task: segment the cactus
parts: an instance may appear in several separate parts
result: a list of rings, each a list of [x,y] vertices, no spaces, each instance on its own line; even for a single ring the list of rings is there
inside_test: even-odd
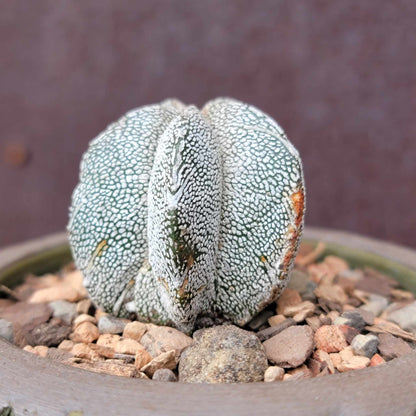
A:
[[[173,325],[185,331],[191,331],[198,317],[224,317],[242,326],[277,297],[286,285],[302,233],[304,210],[304,187],[301,161],[297,152],[277,123],[257,108],[229,98],[218,98],[207,103],[201,110],[173,99],[130,111],[93,140],[81,163],[80,181],[73,193],[68,227],[70,244],[75,262],[84,275],[84,284],[93,300],[106,311],[121,317],[135,311],[140,320]]]

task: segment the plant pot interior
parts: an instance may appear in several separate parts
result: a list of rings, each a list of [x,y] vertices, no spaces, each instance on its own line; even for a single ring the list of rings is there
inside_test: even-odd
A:
[[[249,385],[219,386],[189,385],[176,383],[163,387],[152,381],[135,380],[85,372],[41,359],[28,360],[28,355],[0,340],[0,367],[5,369],[0,386],[0,408],[11,403],[16,409],[31,408],[51,414],[60,414],[57,409],[82,410],[88,414],[99,414],[103,411],[117,411],[126,414],[136,414],[135,406],[142,406],[143,414],[162,414],[168,410],[184,410],[177,397],[187,397],[187,409],[180,414],[212,414],[219,404],[224,410],[223,414],[267,414],[278,406],[286,414],[318,414],[341,410],[347,414],[388,414],[394,406],[412,415],[416,407],[415,397],[416,373],[407,371],[416,365],[416,352],[388,363],[382,368],[373,368],[346,374],[338,374],[325,378],[267,385],[259,382]],[[413,251],[385,243],[349,234],[317,229],[307,229],[303,243],[314,245],[323,240],[327,246],[321,256],[334,255],[344,258],[353,267],[371,267],[396,279],[401,287],[416,294],[416,259]],[[6,249],[0,255],[0,284],[12,287],[20,283],[27,273],[39,274],[55,271],[71,260],[70,251],[63,233],[49,238]],[[37,403],[36,398],[48,386],[40,387],[19,379],[20,393],[13,394],[13,375],[20,371],[26,379],[34,371],[38,371],[39,381],[51,385],[51,390],[46,393],[51,401],[57,393],[59,398],[54,412],[48,403]],[[79,396],[76,400],[72,394],[56,392],[69,382]],[[368,390],[365,396],[357,394],[363,389]]]

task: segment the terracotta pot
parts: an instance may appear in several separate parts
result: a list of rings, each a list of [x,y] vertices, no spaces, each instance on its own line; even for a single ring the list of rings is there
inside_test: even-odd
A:
[[[2,407],[11,406],[17,415],[67,415],[78,410],[83,415],[271,415],[416,415],[416,351],[390,362],[383,366],[313,379],[272,383],[212,385],[172,383],[163,383],[98,374],[71,367],[32,355],[0,339],[0,415]],[[327,253],[341,255],[354,265],[367,265],[388,273],[397,279],[403,287],[416,293],[416,252],[399,246],[342,232],[307,227],[304,240],[328,242]],[[65,234],[58,234],[1,250],[0,253],[0,283],[15,285],[26,271],[37,273],[51,271],[70,259]]]

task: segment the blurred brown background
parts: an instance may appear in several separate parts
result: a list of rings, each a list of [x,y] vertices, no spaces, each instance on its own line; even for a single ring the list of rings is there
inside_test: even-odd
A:
[[[89,141],[109,123],[131,108],[173,97],[199,105],[216,96],[227,95],[252,103],[276,118],[300,152],[304,162],[308,201],[307,224],[348,230],[416,247],[416,2],[412,0],[327,0],[268,0],[88,1],[39,0],[35,1],[3,0],[0,6],[0,246],[64,229],[71,192],[77,181],[79,160]]]

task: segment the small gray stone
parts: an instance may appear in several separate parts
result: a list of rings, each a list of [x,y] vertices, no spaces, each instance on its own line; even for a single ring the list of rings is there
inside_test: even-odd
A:
[[[98,322],[98,328],[100,333],[102,334],[106,333],[107,334],[119,334],[123,333],[123,331],[126,325],[125,321],[119,318],[117,318],[111,315],[105,315],[101,316]]]
[[[396,310],[392,312],[388,315],[387,319],[399,325],[403,329],[412,332],[416,334],[416,301],[408,305]]]
[[[170,382],[176,382],[177,378],[174,372],[171,370],[164,368],[156,370],[152,378],[153,381]]]
[[[53,317],[61,319],[64,322],[68,324],[72,324],[71,323],[76,314],[76,304],[74,303],[63,300],[57,300],[49,303],[49,305],[52,310]]]
[[[377,336],[373,334],[364,335],[360,334],[353,338],[352,343],[351,341],[351,346],[353,350],[356,355],[365,356],[370,358],[377,352],[377,348],[379,344],[379,340]]]
[[[13,343],[14,342],[13,325],[12,323],[4,319],[0,319],[0,337],[5,339],[11,343]]]
[[[358,330],[358,331],[362,331],[366,325],[366,323],[362,315],[358,311],[354,310],[343,312],[340,317],[346,319],[345,324]]]
[[[187,348],[181,355],[179,366],[179,381],[185,382],[208,383],[254,382],[263,380],[264,373],[268,365],[264,350],[258,338],[252,333],[232,325],[224,325],[200,330],[194,340],[194,344]]]
[[[385,309],[388,305],[388,303],[389,303],[387,298],[383,296],[375,294],[370,294],[368,303],[361,306],[360,305],[360,309],[371,312],[376,316],[379,316]]]
[[[281,367],[286,368],[298,367],[305,362],[312,352],[314,344],[314,338],[312,329],[308,325],[298,326],[291,326],[271,338],[263,343],[264,348],[268,359],[272,362]]]

